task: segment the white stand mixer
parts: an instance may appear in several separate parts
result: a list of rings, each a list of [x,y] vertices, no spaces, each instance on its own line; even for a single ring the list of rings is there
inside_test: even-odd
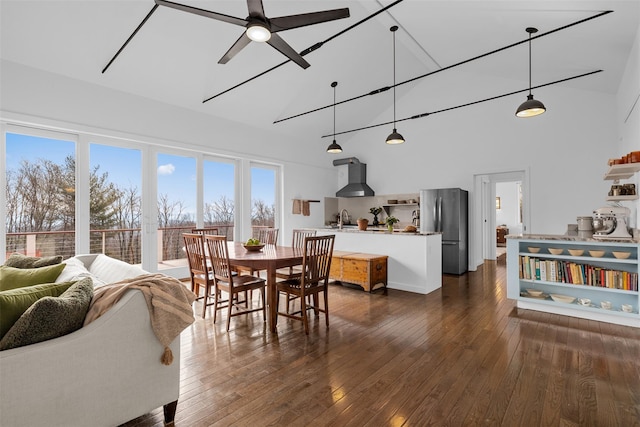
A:
[[[609,206],[605,207],[599,208],[594,211],[593,229],[594,231],[593,238],[600,239],[610,239],[627,240],[632,238],[628,230],[627,219],[630,214],[630,209],[625,207],[613,206]]]

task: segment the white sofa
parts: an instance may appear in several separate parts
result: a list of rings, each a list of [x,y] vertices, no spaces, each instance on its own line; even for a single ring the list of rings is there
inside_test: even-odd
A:
[[[180,357],[180,340],[179,335],[170,346],[174,356],[174,362],[168,366],[162,364],[160,360],[163,350],[151,327],[149,314],[143,294],[137,290],[130,290],[116,305],[95,321],[75,332],[52,340],[0,352],[0,427],[33,426],[117,426],[164,405],[165,424],[172,425],[179,395]],[[75,256],[99,282],[109,283],[146,273],[140,268],[103,255],[92,254]]]

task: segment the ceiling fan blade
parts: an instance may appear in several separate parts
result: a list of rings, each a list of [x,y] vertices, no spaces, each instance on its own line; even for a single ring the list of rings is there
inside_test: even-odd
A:
[[[247,5],[249,13],[249,17],[255,18],[256,17],[262,20],[266,21],[262,0],[247,0]]]
[[[230,48],[222,57],[218,62],[220,64],[225,64],[235,56],[239,52],[248,45],[251,40],[249,38],[244,31],[241,36],[237,40]]]
[[[271,38],[266,42],[270,45],[304,69],[308,68],[311,65],[278,35],[279,34],[272,33]]]
[[[202,16],[229,23],[241,26],[246,26],[248,22],[244,19],[239,18],[202,9],[169,1],[165,0],[154,0],[156,4],[167,7]]]
[[[349,8],[341,8],[343,9],[338,9],[302,14],[278,17],[270,19],[271,29],[272,32],[276,32],[320,23],[350,17]]]

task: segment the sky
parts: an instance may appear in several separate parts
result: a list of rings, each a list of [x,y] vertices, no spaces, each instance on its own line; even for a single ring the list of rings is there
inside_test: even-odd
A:
[[[181,201],[189,212],[195,213],[196,199],[196,160],[191,157],[163,154],[158,154],[158,194],[168,194],[170,201]],[[109,181],[121,188],[129,188],[134,186],[141,190],[141,150],[116,147],[99,144],[90,144],[90,159],[91,167],[99,166],[98,173],[108,172]],[[7,133],[6,162],[7,170],[17,169],[23,159],[33,161],[39,158],[48,159],[56,163],[62,164],[68,155],[75,156],[75,146],[74,142],[11,133]],[[212,203],[219,200],[222,195],[229,199],[234,200],[234,163],[204,161],[204,203]],[[261,199],[270,205],[274,203],[275,174],[272,169],[252,168],[252,199]]]

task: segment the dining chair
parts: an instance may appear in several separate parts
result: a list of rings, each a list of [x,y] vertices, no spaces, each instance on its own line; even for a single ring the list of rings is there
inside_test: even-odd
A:
[[[309,335],[308,316],[307,311],[313,309],[316,316],[322,311],[325,315],[326,328],[329,328],[328,289],[329,273],[333,250],[335,235],[305,237],[303,245],[303,258],[301,275],[297,278],[276,282],[278,301],[281,292],[299,297],[301,309],[298,313],[281,312],[277,303],[278,315],[302,321],[305,333]],[[322,292],[323,296],[324,308],[319,307],[319,296]],[[311,304],[307,305],[307,296],[311,297]]]
[[[206,307],[214,304],[208,302],[212,292],[216,295],[217,293],[213,276],[211,269],[207,262],[206,250],[204,244],[203,235],[198,233],[182,233],[183,238],[188,261],[191,283],[191,291],[195,293],[197,298],[203,300],[203,304],[202,317],[205,318],[206,311]],[[200,296],[200,287],[204,288],[204,294]]]
[[[312,230],[294,229],[293,232],[292,243],[292,247],[302,249],[304,244],[305,237],[311,237],[316,236],[316,230]],[[282,268],[276,270],[276,276],[278,279],[289,280],[299,278],[302,272],[301,266],[292,266],[290,267]],[[290,301],[298,298],[287,293],[287,311],[289,314],[290,308]]]
[[[226,236],[204,235],[203,237],[210,258],[216,289],[214,296],[214,323],[215,323],[218,309],[223,307],[218,307],[221,292],[226,292],[229,296],[225,307],[228,307],[228,312],[226,330],[229,331],[231,317],[259,311],[263,312],[263,321],[266,321],[266,314],[265,293],[266,281],[264,279],[250,275],[233,275],[229,259],[229,255]],[[246,307],[241,307],[236,301],[239,293],[253,290],[259,290],[261,294],[261,306],[256,308],[250,308],[247,300]],[[239,311],[233,312],[234,307]]]
[[[206,227],[202,228],[194,228],[190,231],[193,233],[204,234],[219,235],[219,229],[215,227]]]
[[[252,227],[252,237],[259,239],[261,243],[275,245],[277,244],[279,229],[270,227]]]

